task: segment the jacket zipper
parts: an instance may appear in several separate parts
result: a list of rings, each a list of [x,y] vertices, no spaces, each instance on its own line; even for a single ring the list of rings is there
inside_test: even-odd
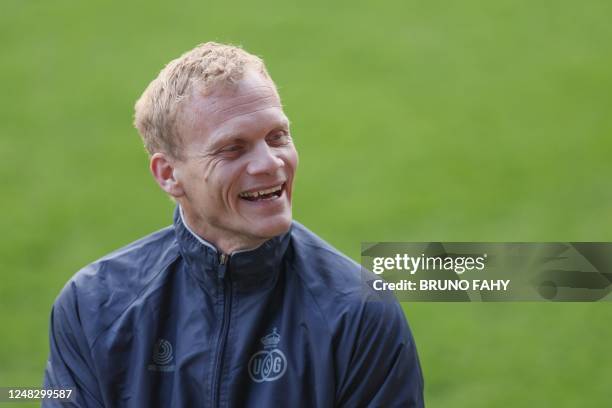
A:
[[[217,344],[213,374],[212,389],[212,402],[211,407],[219,407],[219,396],[221,384],[221,378],[224,352],[229,329],[229,324],[232,298],[231,281],[228,269],[228,264],[229,256],[225,254],[221,254],[219,259],[218,278],[222,281],[224,289],[224,297],[223,295],[224,306],[220,332]]]

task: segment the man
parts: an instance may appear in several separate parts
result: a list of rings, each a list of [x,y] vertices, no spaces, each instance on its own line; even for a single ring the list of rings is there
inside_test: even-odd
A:
[[[360,266],[344,256],[292,219],[291,204],[293,183],[298,157],[277,90],[260,59],[236,47],[206,42],[166,65],[136,104],[135,122],[150,156],[150,169],[159,186],[177,202],[173,225],[118,250],[79,271],[64,288],[53,306],[50,333],[50,355],[45,374],[45,387],[75,387],[77,406],[184,407],[362,407],[421,407],[423,381],[414,342],[399,304],[365,286]]]

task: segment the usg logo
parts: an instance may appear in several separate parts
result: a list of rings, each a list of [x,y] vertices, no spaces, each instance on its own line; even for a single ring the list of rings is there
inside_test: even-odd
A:
[[[275,381],[283,376],[287,367],[287,361],[283,352],[276,347],[280,341],[281,336],[277,332],[275,327],[271,333],[259,339],[265,348],[257,352],[250,358],[248,365],[248,372],[251,379],[258,383]]]
[[[149,370],[154,371],[160,371],[165,372],[174,371],[174,364],[170,364],[173,362],[173,349],[171,344],[167,339],[160,338],[156,343],[153,351],[152,360],[154,364],[150,364],[148,367]]]

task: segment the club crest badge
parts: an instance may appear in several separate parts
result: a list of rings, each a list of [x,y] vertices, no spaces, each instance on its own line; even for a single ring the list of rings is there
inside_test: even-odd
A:
[[[282,338],[278,333],[275,327],[272,332],[260,339],[264,349],[257,352],[250,358],[248,365],[248,372],[250,377],[253,381],[258,383],[275,381],[283,376],[287,367],[287,361],[284,354],[277,346]]]

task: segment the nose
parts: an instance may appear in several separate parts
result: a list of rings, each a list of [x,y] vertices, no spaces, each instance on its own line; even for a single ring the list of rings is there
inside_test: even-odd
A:
[[[284,166],[284,162],[278,155],[274,148],[270,147],[267,143],[263,142],[257,144],[252,151],[252,156],[247,166],[247,173],[251,175],[268,174],[273,175],[280,168]]]

